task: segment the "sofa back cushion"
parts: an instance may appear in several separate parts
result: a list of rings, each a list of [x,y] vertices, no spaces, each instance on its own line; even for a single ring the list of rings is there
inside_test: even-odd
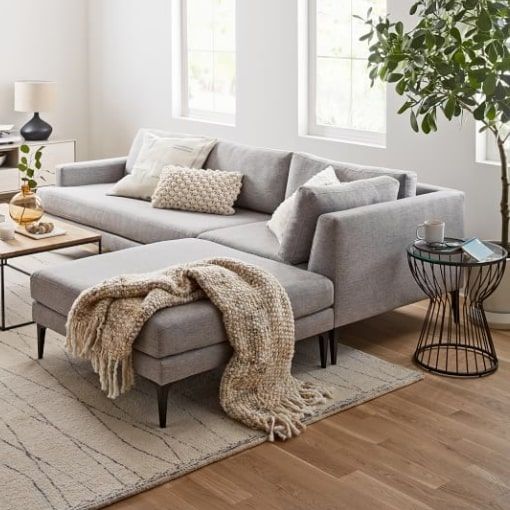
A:
[[[224,171],[238,172],[243,175],[243,186],[236,205],[242,207],[265,213],[272,213],[284,199],[292,153],[283,151],[250,147],[227,141],[219,141],[213,149],[204,165],[205,168],[212,168]]]
[[[136,161],[144,143],[146,133],[149,133],[161,138],[187,138],[185,137],[200,138],[196,135],[193,135],[178,133],[169,132],[164,130],[142,128],[138,130],[131,146],[126,164],[126,173],[131,174]]]
[[[416,195],[417,175],[413,172],[361,165],[357,165],[329,160],[302,153],[294,153],[291,162],[288,182],[286,192],[286,197],[288,197],[313,176],[323,170],[328,166],[332,166],[335,170],[338,179],[343,182],[347,182],[381,176],[389,176],[398,180],[400,185],[399,189],[398,198],[402,198],[411,197]]]
[[[301,186],[296,193],[296,203],[290,220],[283,235],[278,254],[283,261],[293,264],[299,264],[305,262],[309,259],[318,220],[323,214],[351,209],[368,205],[396,200],[399,188],[398,180],[388,176],[381,176],[373,178],[326,186]],[[347,243],[352,242],[352,239],[344,239],[340,241]]]

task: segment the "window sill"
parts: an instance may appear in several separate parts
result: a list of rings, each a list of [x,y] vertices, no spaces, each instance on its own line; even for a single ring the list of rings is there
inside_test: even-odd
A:
[[[196,123],[212,125],[225,127],[230,128],[235,128],[237,124],[222,121],[212,120],[201,118],[182,116],[174,116],[174,120],[185,121],[196,122]]]
[[[337,137],[325,136],[314,134],[302,134],[298,137],[305,139],[320,141],[331,143],[335,143],[356,145],[366,147],[377,149],[386,149],[388,145],[378,143],[351,139],[347,138]]]

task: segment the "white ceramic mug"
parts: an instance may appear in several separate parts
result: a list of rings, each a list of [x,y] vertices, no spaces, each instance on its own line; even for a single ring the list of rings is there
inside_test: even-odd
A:
[[[445,233],[445,222],[441,220],[434,219],[425,221],[422,225],[417,226],[416,235],[417,239],[422,240],[429,244],[439,244],[444,243]]]

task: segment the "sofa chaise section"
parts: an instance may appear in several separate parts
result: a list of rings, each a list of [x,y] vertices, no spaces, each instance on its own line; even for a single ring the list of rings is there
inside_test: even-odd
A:
[[[172,265],[190,262],[212,257],[231,257],[259,266],[275,276],[286,290],[294,313],[297,340],[321,335],[320,343],[321,363],[325,367],[325,333],[330,332],[330,346],[336,346],[336,342],[331,342],[334,319],[333,306],[334,291],[332,282],[326,277],[268,259],[225,247],[208,241],[195,239],[186,239],[157,243],[66,263],[54,268],[41,269],[31,276],[31,292],[33,299],[33,318],[38,325],[40,357],[43,353],[44,333],[46,327],[64,335],[67,316],[74,301],[80,292],[106,279],[120,274],[141,273],[162,270]],[[197,302],[158,311],[145,325],[134,345],[134,358],[135,372],[167,390],[170,383],[217,367],[226,361],[231,352],[219,312],[209,300]],[[331,359],[335,361],[334,351]]]

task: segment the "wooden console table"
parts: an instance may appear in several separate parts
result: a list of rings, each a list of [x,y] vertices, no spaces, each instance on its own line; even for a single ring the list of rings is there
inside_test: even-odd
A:
[[[45,146],[42,160],[43,164],[43,169],[47,171],[43,174],[46,181],[39,179],[40,186],[55,185],[55,168],[59,165],[76,161],[76,140],[50,140],[45,141],[28,142],[0,145],[0,155],[5,154],[7,156],[4,164],[0,168],[0,195],[5,195],[18,192],[20,188],[20,173],[17,168],[21,155],[20,149],[21,145],[25,144],[31,147]]]

